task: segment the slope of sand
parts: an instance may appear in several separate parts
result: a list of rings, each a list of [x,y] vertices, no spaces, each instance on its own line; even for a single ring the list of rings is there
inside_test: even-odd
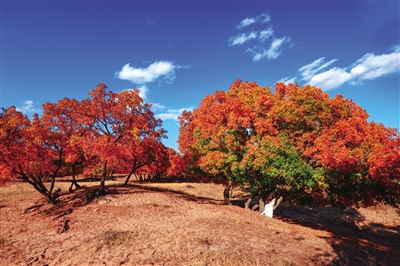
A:
[[[0,236],[0,265],[396,265],[400,256],[400,222],[398,210],[387,207],[377,207],[358,210],[342,210],[329,208],[303,208],[283,204],[277,208],[273,219],[243,208],[245,193],[237,188],[234,192],[233,205],[222,205],[222,185],[189,183],[132,184],[128,187],[117,187],[111,180],[107,195],[88,202],[84,199],[87,188],[62,195],[57,206],[46,204],[24,211],[29,207],[42,203],[40,195],[27,185],[20,183],[0,188],[1,231]],[[68,184],[59,183],[65,192]]]

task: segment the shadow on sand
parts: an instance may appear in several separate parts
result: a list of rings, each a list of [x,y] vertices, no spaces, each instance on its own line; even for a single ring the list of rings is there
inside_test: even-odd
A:
[[[322,237],[330,244],[337,254],[337,258],[328,265],[391,265],[396,266],[400,265],[400,226],[384,226],[383,224],[375,223],[364,224],[365,217],[361,215],[357,209],[351,208],[344,210],[337,208],[313,208],[303,207],[282,203],[277,208],[274,212],[274,218],[287,222],[329,232],[331,237]],[[232,200],[232,204],[244,208],[245,199]],[[312,259],[316,265],[320,265],[324,258],[316,257]],[[397,210],[397,214],[400,214],[400,210]],[[306,239],[296,239],[302,241]]]
[[[303,207],[281,203],[274,212],[274,218],[288,223],[297,224],[319,230],[330,232],[331,237],[322,237],[330,244],[337,254],[337,258],[328,265],[400,265],[400,226],[385,226],[382,224],[374,223],[366,224],[362,222],[366,219],[355,209],[350,209],[342,210],[338,208],[313,208]],[[187,193],[166,188],[152,187],[137,182],[133,182],[126,186],[118,185],[110,185],[106,187],[106,195],[96,194],[96,187],[83,188],[70,193],[65,193],[60,196],[60,203],[46,210],[47,214],[54,217],[60,217],[72,207],[72,209],[84,206],[95,200],[99,200],[105,196],[112,197],[119,194],[164,193],[175,195],[183,199],[201,204],[212,204],[223,205],[223,201],[216,200],[212,198],[202,197],[195,196]],[[247,198],[245,198],[247,193],[237,195],[231,201],[232,205],[243,208]],[[188,180],[171,179],[157,181],[172,183],[187,183],[196,182],[193,180]],[[312,258],[316,265],[321,265],[322,255]],[[304,241],[304,238],[299,238],[298,241]],[[396,213],[400,214],[399,209]]]

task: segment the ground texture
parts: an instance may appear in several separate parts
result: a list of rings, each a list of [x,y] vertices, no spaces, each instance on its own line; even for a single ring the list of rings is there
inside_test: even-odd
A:
[[[63,190],[59,205],[44,204],[39,194],[26,184],[16,183],[0,188],[0,265],[7,265],[400,265],[400,221],[399,210],[385,206],[363,209],[309,208],[294,206],[283,203],[274,211],[274,218],[262,216],[257,212],[243,209],[247,194],[239,189],[234,189],[232,205],[223,205],[223,185],[188,182],[168,182],[149,184],[132,183],[126,187],[120,186],[121,180],[107,181],[108,195],[92,198],[91,188],[98,183],[82,183],[86,188],[68,193],[68,182],[57,184]]]

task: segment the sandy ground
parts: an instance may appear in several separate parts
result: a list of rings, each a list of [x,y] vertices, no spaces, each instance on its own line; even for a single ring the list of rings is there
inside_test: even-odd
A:
[[[146,184],[133,183],[127,187],[121,187],[117,181],[108,181],[108,195],[86,202],[90,182],[86,188],[71,193],[67,192],[68,183],[57,183],[64,193],[60,198],[60,203],[54,206],[46,204],[24,211],[29,207],[43,203],[41,196],[27,184],[17,183],[0,188],[0,265],[6,265],[400,265],[400,223],[399,210],[385,206],[362,209],[308,208],[281,204],[276,210],[272,219],[256,212],[244,209],[245,193],[235,188],[231,205],[223,205],[222,192],[224,186],[212,184],[177,182]]]

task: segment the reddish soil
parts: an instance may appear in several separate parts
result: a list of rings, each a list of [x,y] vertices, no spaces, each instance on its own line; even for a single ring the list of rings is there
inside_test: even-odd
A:
[[[81,183],[87,187],[68,194],[68,183],[57,183],[63,192],[58,205],[43,204],[42,197],[27,184],[16,183],[0,188],[0,265],[7,265],[400,265],[400,210],[385,206],[362,209],[310,208],[294,206],[283,203],[274,211],[274,218],[262,216],[257,212],[244,209],[245,192],[235,188],[232,205],[224,205],[222,196],[223,186],[212,184],[184,182],[171,182],[151,184],[132,183],[127,187],[120,186],[121,180],[107,182],[108,194],[90,201],[86,200],[90,186],[98,183]],[[26,208],[37,206],[25,212]]]

